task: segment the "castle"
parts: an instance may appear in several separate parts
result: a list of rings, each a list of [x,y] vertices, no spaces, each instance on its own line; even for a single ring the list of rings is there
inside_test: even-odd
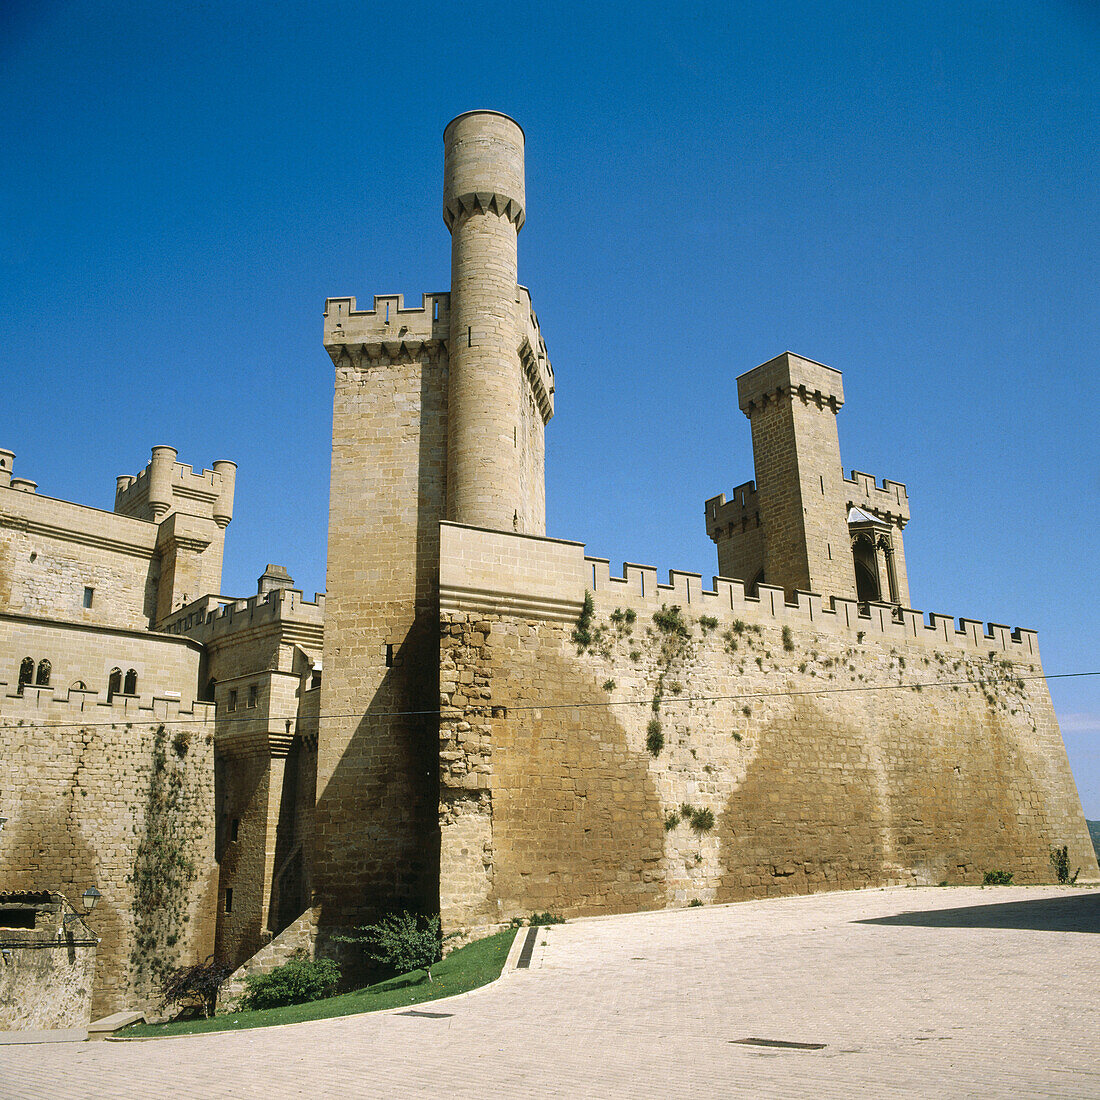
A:
[[[626,564],[620,577],[579,543],[545,536],[544,432],[555,411],[555,379],[528,291],[517,282],[517,237],[525,221],[524,132],[506,115],[484,110],[457,116],[444,131],[444,220],[452,241],[451,288],[407,307],[400,295],[326,301],[323,340],[336,372],[326,595],[306,600],[283,567],[268,566],[250,598],[219,596],[224,533],[232,520],[235,464],[223,460],[198,473],[161,446],[138,476],[119,478],[113,513],[52,499],[13,472],[14,454],[0,451],[0,670],[0,817],[0,887],[77,893],[93,881],[104,897],[92,923],[102,939],[93,1011],[154,1002],[165,970],[213,953],[238,965],[269,966],[297,946],[332,951],[332,935],[394,905],[439,910],[446,931],[478,929],[535,910],[590,914],[889,883],[976,882],[988,869],[1011,868],[1020,882],[1050,880],[1050,849],[1064,844],[1086,878],[1099,873],[1045,682],[1035,632],[911,610],[902,535],[911,515],[905,485],[842,470],[836,424],[844,398],[839,371],[787,352],[738,378],[738,403],[750,421],[756,478],[704,503],[705,532],[716,542],[720,576],[707,589],[699,575]]]

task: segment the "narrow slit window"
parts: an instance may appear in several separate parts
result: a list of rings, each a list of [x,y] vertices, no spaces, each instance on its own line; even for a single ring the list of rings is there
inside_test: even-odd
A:
[[[83,608],[88,609],[93,606],[94,592],[94,587],[84,586],[82,604]]]
[[[232,912],[233,904],[233,888],[228,888],[225,890],[224,907],[224,912],[228,914]]]
[[[237,703],[238,693],[236,689],[230,689],[228,693],[227,709],[230,713],[237,709]]]
[[[393,667],[393,643],[387,643],[385,650],[385,661],[386,667]]]
[[[258,704],[258,685],[249,685],[248,702],[248,707],[252,709],[256,708]]]
[[[231,819],[230,832],[230,841],[234,842],[238,841],[239,837],[240,819],[236,817]]]

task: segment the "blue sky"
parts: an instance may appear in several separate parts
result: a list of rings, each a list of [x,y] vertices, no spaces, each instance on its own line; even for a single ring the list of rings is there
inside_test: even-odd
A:
[[[527,131],[527,224],[520,238],[520,280],[530,287],[557,374],[557,414],[547,433],[548,533],[585,541],[592,555],[714,574],[717,559],[702,524],[702,501],[753,476],[748,423],[736,407],[735,376],[787,348],[843,370],[847,403],[839,419],[844,466],[906,482],[914,514],[905,541],[915,607],[1039,629],[1047,673],[1100,670],[1100,629],[1091,593],[1100,552],[1098,447],[1100,6],[1087,0],[898,4],[860,2],[489,4],[81,3],[8,1],[1,14],[0,345],[6,399],[0,407],[0,441],[46,494],[111,508],[115,475],[143,468],[153,444],[172,443],[195,466],[230,457],[241,466],[222,589],[247,595],[268,561],[283,563],[307,592],[324,589],[332,367],[319,342],[325,297],[446,289],[450,243],[440,215],[442,126],[459,111],[485,106],[511,113]],[[1100,819],[1100,677],[1050,682],[1087,815]]]

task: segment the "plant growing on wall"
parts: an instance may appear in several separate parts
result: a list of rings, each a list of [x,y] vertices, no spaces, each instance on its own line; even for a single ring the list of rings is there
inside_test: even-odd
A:
[[[178,963],[178,943],[188,919],[186,906],[189,888],[198,873],[189,852],[200,826],[187,785],[186,757],[174,749],[172,756],[168,754],[168,734],[161,724],[154,733],[150,762],[149,790],[146,797],[144,830],[139,842],[130,880],[133,886],[135,926],[131,960],[135,981],[150,994],[155,987],[162,986]]]

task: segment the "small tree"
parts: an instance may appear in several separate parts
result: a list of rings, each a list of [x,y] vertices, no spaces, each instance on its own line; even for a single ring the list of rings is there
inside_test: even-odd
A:
[[[169,1005],[178,1004],[182,1008],[200,1008],[205,1019],[215,1013],[219,990],[234,969],[230,966],[216,962],[211,954],[203,963],[177,969],[165,982],[163,1003],[166,1009]]]
[[[362,926],[356,935],[339,938],[343,941],[362,945],[364,953],[371,962],[399,974],[421,969],[425,970],[428,982],[432,982],[431,966],[441,958],[440,916],[420,917],[413,913],[405,911],[387,916],[374,924]]]

